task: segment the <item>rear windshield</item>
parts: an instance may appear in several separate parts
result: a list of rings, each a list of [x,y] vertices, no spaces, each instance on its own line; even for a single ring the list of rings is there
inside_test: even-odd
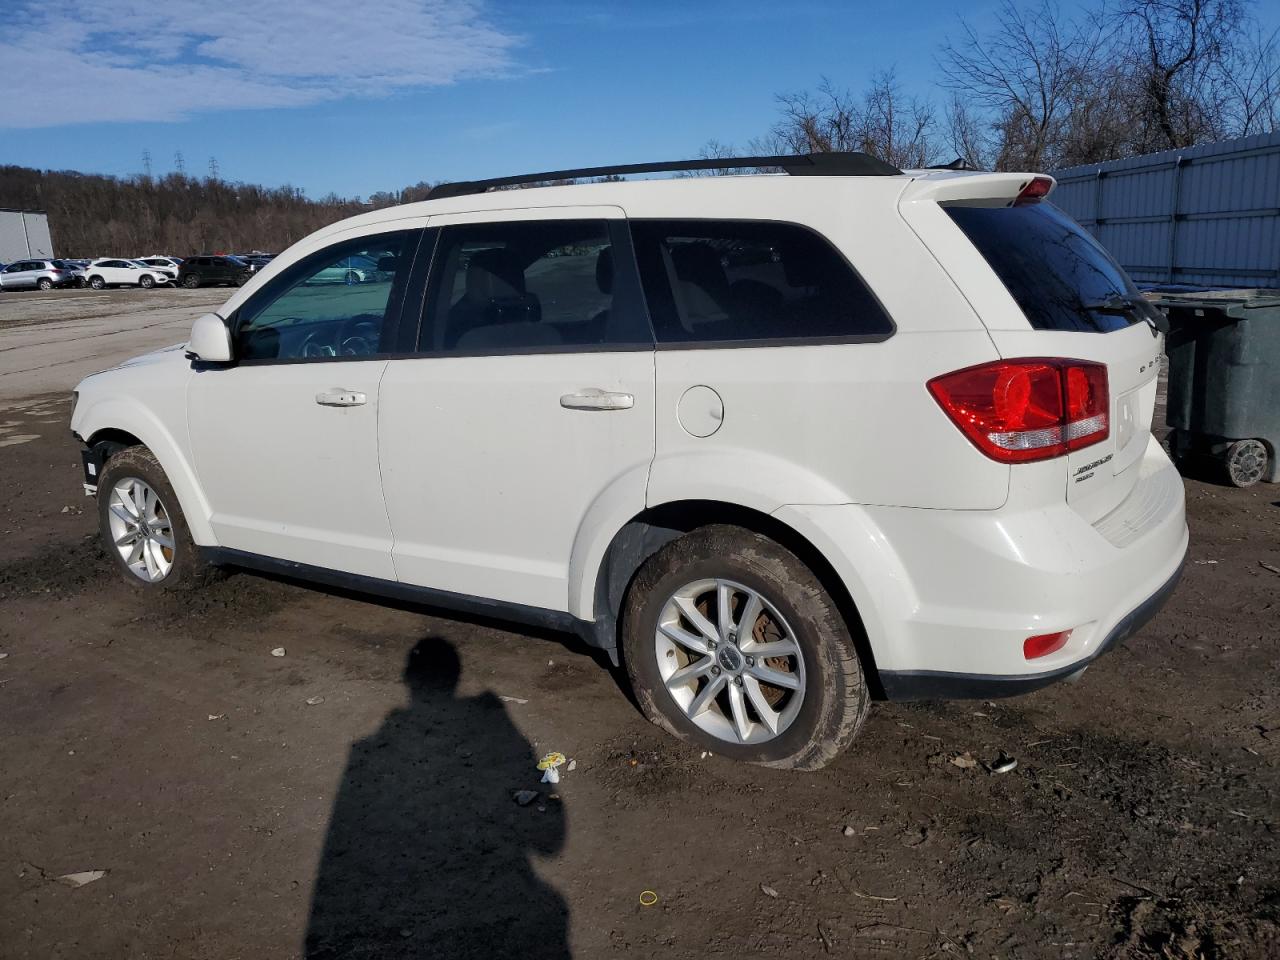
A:
[[[1095,239],[1054,205],[1043,202],[1010,207],[945,206],[946,212],[980,252],[1009,291],[1033,328],[1043,330],[1109,332],[1145,320],[1150,309],[1125,272]]]

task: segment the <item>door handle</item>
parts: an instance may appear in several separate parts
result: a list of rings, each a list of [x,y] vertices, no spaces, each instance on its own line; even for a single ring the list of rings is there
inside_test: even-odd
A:
[[[560,405],[565,409],[600,411],[623,410],[632,408],[634,404],[634,396],[628,393],[607,391],[597,388],[587,388],[577,392],[560,396]]]
[[[366,393],[340,389],[333,389],[319,393],[315,397],[315,402],[321,406],[342,407],[350,407],[364,405],[367,401]]]

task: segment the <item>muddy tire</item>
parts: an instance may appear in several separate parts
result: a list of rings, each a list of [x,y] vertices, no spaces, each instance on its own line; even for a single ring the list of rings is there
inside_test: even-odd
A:
[[[175,591],[201,586],[215,576],[216,571],[201,558],[187,526],[175,493],[164,471],[151,451],[141,445],[117,452],[108,459],[100,474],[97,499],[100,535],[104,549],[127,583],[140,590]]]
[[[868,711],[871,696],[847,625],[817,577],[794,554],[763,535],[735,526],[713,525],[698,529],[666,545],[640,567],[623,604],[622,657],[638,703],[649,720],[683,740],[721,756],[776,768],[815,770],[829,763],[854,739]]]

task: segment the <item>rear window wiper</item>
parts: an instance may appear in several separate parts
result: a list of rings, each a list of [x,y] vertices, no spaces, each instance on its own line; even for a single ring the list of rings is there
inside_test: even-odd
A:
[[[1090,304],[1082,304],[1082,310],[1106,314],[1134,316],[1148,323],[1154,331],[1168,332],[1168,324],[1163,314],[1145,298],[1121,295],[1116,295],[1106,300]]]

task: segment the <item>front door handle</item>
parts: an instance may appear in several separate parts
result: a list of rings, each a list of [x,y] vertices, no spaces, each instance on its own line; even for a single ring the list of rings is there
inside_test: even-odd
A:
[[[607,391],[597,388],[588,388],[578,392],[562,395],[560,399],[560,405],[567,409],[598,411],[625,410],[634,407],[634,396],[628,393]]]
[[[363,405],[367,402],[366,394],[362,392],[340,389],[334,389],[318,393],[315,398],[316,403],[323,406],[340,407],[351,407]]]

